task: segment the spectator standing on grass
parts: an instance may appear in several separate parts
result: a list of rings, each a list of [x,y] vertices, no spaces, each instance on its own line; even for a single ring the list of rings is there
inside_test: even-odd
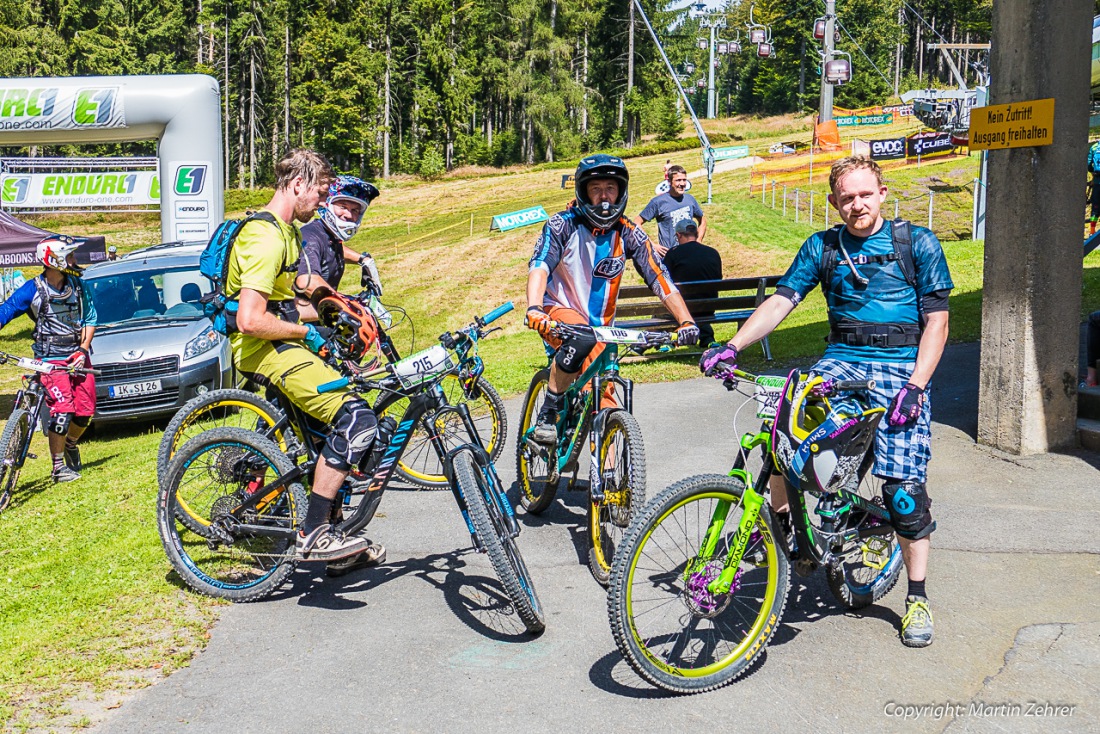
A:
[[[685,219],[698,221],[698,231],[697,240],[704,240],[707,228],[704,212],[696,199],[686,192],[688,181],[686,171],[682,166],[674,165],[668,168],[669,191],[655,196],[633,221],[637,226],[654,219],[658,222],[658,244],[655,249],[658,255],[663,258],[669,250],[677,246],[674,228],[677,222]]]
[[[1090,221],[1090,236],[1096,232],[1097,221],[1100,216],[1100,179],[1100,144],[1100,140],[1092,143],[1089,148],[1087,167],[1091,177],[1089,187]]]
[[[664,263],[675,283],[680,284],[697,281],[719,280],[723,278],[721,257],[717,250],[698,242],[698,228],[693,219],[681,219],[674,227],[678,245],[668,252],[664,259]],[[713,326],[702,318],[714,316],[714,309],[701,310],[691,309],[691,315],[695,318],[700,330],[700,343],[710,346],[714,341]],[[700,291],[694,295],[699,298],[718,298],[718,291]]]

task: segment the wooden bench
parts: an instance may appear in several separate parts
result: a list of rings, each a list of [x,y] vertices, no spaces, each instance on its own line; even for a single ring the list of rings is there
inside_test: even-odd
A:
[[[696,316],[697,323],[744,323],[764,300],[773,293],[781,275],[676,283],[692,315],[705,311],[714,311],[713,316]],[[626,328],[653,330],[675,330],[678,324],[654,293],[645,284],[620,287],[615,325]],[[761,342],[766,359],[770,361],[772,356],[768,340],[766,336]],[[718,293],[716,299],[708,294]]]

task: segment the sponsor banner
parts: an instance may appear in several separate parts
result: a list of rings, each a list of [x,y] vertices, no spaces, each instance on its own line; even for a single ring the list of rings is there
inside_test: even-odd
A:
[[[916,134],[907,138],[907,155],[912,157],[921,156],[926,156],[951,152],[955,146],[950,133],[942,132],[929,132]]]
[[[732,146],[716,148],[712,148],[712,153],[714,160],[726,160],[747,157],[749,154],[749,148],[746,144],[739,146]]]
[[[889,113],[893,114],[895,118],[904,117],[909,117],[913,115],[913,106],[910,104],[902,104],[900,105],[892,105],[883,107],[882,110],[885,113]]]
[[[494,216],[489,230],[498,230],[502,232],[521,227],[545,221],[549,218],[542,205],[513,212]]]
[[[92,86],[77,79],[64,81],[52,80],[45,84],[14,84],[10,81],[0,81],[0,131],[53,130],[71,130],[126,127],[122,89],[118,86]]]
[[[874,106],[857,109],[847,109],[834,106],[833,111],[834,117],[845,116],[870,116],[883,114],[887,109],[878,105]]]
[[[0,178],[0,201],[4,208],[21,209],[53,209],[67,207],[107,207],[160,204],[160,191],[157,173],[153,171],[125,171],[119,172],[99,171],[84,173],[57,173],[3,174]]]
[[[889,124],[893,122],[893,116],[890,114],[877,114],[873,115],[851,116],[834,117],[838,127],[878,125]]]
[[[175,207],[176,217],[179,219],[207,219],[211,214],[212,208],[210,202],[203,200],[183,200],[176,203]]]
[[[871,158],[875,160],[889,160],[906,158],[906,138],[901,137],[894,139],[882,139],[869,141]]]

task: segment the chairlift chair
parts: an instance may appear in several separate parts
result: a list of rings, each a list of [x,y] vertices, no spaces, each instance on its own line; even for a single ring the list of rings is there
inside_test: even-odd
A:
[[[822,40],[825,38],[826,28],[826,20],[823,16],[815,20],[813,28],[813,37],[817,40]]]
[[[686,74],[690,74],[694,73],[695,69],[695,64],[689,62],[685,62],[684,66],[684,70]]]
[[[757,56],[761,58],[770,58],[773,53],[773,47],[771,43],[759,43],[757,46]]]
[[[846,52],[836,52],[842,54],[847,58],[837,58],[826,62],[824,66],[824,78],[827,83],[838,86],[843,85],[851,81],[852,75],[852,65],[850,57]]]
[[[717,54],[727,54],[729,51],[729,44],[725,42],[721,42],[717,44]]]

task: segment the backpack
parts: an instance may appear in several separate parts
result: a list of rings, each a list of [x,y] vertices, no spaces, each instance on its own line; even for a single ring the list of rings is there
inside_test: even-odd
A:
[[[1098,141],[1093,143],[1090,147],[1088,155],[1088,172],[1095,174],[1100,173],[1100,141]]]
[[[204,314],[212,323],[215,330],[224,335],[234,332],[226,312],[236,310],[236,294],[228,294],[225,290],[225,285],[228,274],[230,255],[233,243],[245,224],[254,220],[261,220],[278,227],[276,219],[271,213],[261,210],[242,219],[227,220],[218,226],[200,256],[199,263],[200,273],[211,281],[213,290],[200,299]]]
[[[906,282],[915,289],[917,281],[917,271],[912,249],[912,235],[910,223],[902,219],[897,219],[892,221],[892,239],[894,252],[890,254],[868,257],[864,262],[881,262],[898,261]],[[840,229],[845,225],[839,224],[825,231],[823,245],[821,284],[823,293],[828,294],[832,277],[839,259]]]

